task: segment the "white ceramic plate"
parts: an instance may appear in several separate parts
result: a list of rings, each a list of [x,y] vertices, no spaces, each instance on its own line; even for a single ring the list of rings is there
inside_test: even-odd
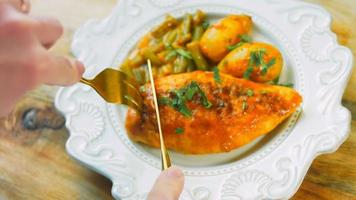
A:
[[[348,49],[338,45],[335,36],[330,30],[331,16],[320,7],[298,1],[278,0],[120,0],[109,17],[103,20],[92,20],[81,27],[75,35],[72,48],[74,54],[88,66],[85,77],[91,78],[108,66],[118,66],[138,40],[154,26],[163,20],[166,13],[178,16],[201,9],[209,14],[209,19],[213,21],[231,13],[243,13],[251,15],[255,24],[253,36],[255,40],[273,43],[282,51],[286,62],[281,80],[294,82],[296,88],[302,95],[304,99],[302,108],[274,132],[230,153],[201,156],[192,156],[172,153],[172,162],[184,169],[186,176],[186,184],[181,199],[188,200],[197,200],[272,199],[287,199],[295,193],[314,158],[321,154],[335,151],[347,137],[350,127],[350,112],[341,106],[342,95],[352,67],[352,54]],[[144,199],[160,171],[160,162],[158,150],[131,142],[128,138],[124,126],[126,107],[107,104],[90,88],[81,84],[61,89],[56,98],[56,106],[66,117],[70,136],[66,145],[69,154],[84,164],[107,177],[113,181],[112,193],[115,198],[129,200]]]

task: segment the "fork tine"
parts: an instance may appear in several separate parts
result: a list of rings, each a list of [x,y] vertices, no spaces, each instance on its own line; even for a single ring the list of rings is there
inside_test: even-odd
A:
[[[130,84],[124,81],[122,84],[124,88],[121,89],[123,89],[122,96],[124,101],[123,103],[127,104],[131,102],[133,104],[135,104],[135,106],[141,108],[142,106],[142,99],[141,95],[138,91],[137,88],[134,87]]]
[[[121,78],[131,85],[135,88],[139,88],[140,87],[136,80],[126,74],[125,72],[118,70],[118,71],[120,74]]]
[[[140,87],[135,80],[123,72],[121,71],[110,68],[108,68],[98,74],[94,79],[90,80],[83,78],[82,77],[81,82],[90,86],[96,90],[98,94],[104,98],[107,102],[111,103],[124,104],[133,108],[139,111],[143,110],[142,109],[142,97],[138,89]]]
[[[133,108],[138,111],[141,112],[142,108],[143,107],[139,104],[133,99],[129,96],[126,95],[124,98],[124,100],[123,104],[124,104],[132,108]]]
[[[117,75],[117,80],[116,80],[119,84],[119,91],[117,91],[119,95],[119,99],[117,103],[121,103],[126,105],[132,107],[137,110],[140,111],[142,107],[142,98],[140,93],[138,89],[140,87],[139,86],[135,80],[127,75],[127,74],[119,70],[115,70],[110,68],[106,70],[109,73],[116,73]]]
[[[121,80],[126,87],[125,88],[125,92],[123,92],[129,95],[124,95],[124,97],[128,102],[126,103],[130,103],[130,102],[140,109],[142,108],[142,98],[141,94],[137,88],[139,88],[139,86],[135,80],[127,75],[127,74],[119,70],[119,72],[121,77],[120,81]]]
[[[136,81],[136,80],[130,77],[125,73],[119,70],[117,70],[119,74],[120,79],[118,80],[124,83],[129,87],[133,89],[134,93],[136,93],[136,96],[138,96],[140,100],[141,99],[141,95],[138,89],[140,87]]]
[[[142,98],[141,94],[137,88],[138,87],[136,87],[126,80],[123,81],[123,82],[127,87],[129,90],[130,88],[130,92],[131,90],[134,96],[132,96],[136,101],[136,102],[140,103],[142,102]]]
[[[130,98],[127,96],[124,101],[125,102],[122,102],[123,105],[127,105],[129,107],[134,109],[139,112],[143,111],[142,110],[142,107],[138,106],[138,104]]]

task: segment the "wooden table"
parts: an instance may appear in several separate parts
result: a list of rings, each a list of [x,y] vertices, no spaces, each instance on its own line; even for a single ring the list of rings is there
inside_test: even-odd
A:
[[[66,154],[64,146],[68,134],[64,126],[64,120],[55,110],[53,104],[53,96],[55,91],[53,87],[44,86],[29,93],[19,102],[11,115],[5,119],[0,120],[0,199],[112,199],[110,191],[112,182],[80,165]],[[356,199],[356,71],[354,71],[344,96],[344,105],[352,110],[353,118],[351,136],[336,153],[320,156],[313,163],[300,189],[293,199],[335,199],[339,200],[346,199]],[[105,16],[115,4],[116,0],[32,0],[33,14],[55,16],[61,20],[65,28],[65,35],[51,51],[61,54],[69,54],[69,46],[73,33],[77,27],[89,18]],[[353,50],[356,55],[356,36],[355,31],[356,13],[355,15],[356,5],[353,0],[308,0],[325,6],[334,16],[333,31],[337,33],[339,41]],[[31,131],[23,128],[23,115],[30,119],[26,126],[35,129]]]

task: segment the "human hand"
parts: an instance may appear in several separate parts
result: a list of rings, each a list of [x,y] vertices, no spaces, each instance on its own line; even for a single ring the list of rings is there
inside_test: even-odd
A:
[[[149,194],[147,200],[178,200],[181,193],[183,189],[184,183],[184,175],[181,170],[175,167],[172,167],[162,172],[156,181],[153,187],[153,188]]]
[[[19,11],[24,13],[28,13],[30,10],[30,4],[29,0],[0,0],[0,4],[2,3],[6,3],[11,5]]]
[[[60,23],[56,20],[52,18],[34,17],[26,15],[27,10],[22,10],[23,6],[16,6],[15,0],[0,0],[0,116],[6,115],[11,109],[15,103],[25,92],[34,88],[40,84],[60,85],[64,86],[73,84],[79,81],[84,71],[84,66],[78,61],[63,57],[54,55],[47,50],[49,49],[62,34],[63,29]],[[24,7],[29,8],[29,4]]]

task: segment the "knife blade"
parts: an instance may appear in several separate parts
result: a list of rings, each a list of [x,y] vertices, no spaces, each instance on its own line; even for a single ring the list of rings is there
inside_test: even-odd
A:
[[[163,134],[161,124],[159,109],[156,91],[152,70],[151,60],[147,60],[147,63],[149,75],[151,86],[156,114],[157,123],[158,127],[160,142],[161,157],[162,163],[162,170],[165,170],[171,166],[171,163],[169,155],[167,150],[165,146]]]

